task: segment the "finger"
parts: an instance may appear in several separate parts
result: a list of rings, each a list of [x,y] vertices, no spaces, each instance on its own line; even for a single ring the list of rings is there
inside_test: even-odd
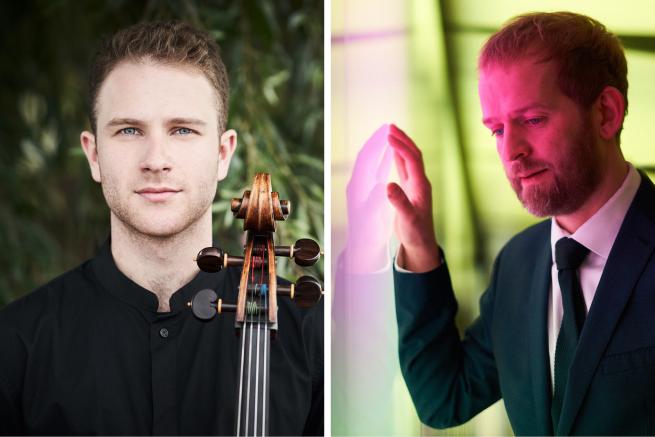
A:
[[[390,133],[387,139],[391,145],[392,140],[395,148],[402,147],[405,151],[413,156],[417,159],[422,160],[422,154],[419,148],[415,144],[409,137],[403,135],[399,135],[395,134],[390,131]]]
[[[412,138],[399,128],[395,125],[391,124],[389,128],[389,135],[393,136],[402,142],[414,153],[420,154],[420,151],[418,147],[412,139]]]
[[[400,154],[394,151],[393,155],[398,173],[401,181],[404,183],[407,181],[408,177],[405,161],[404,160]]]
[[[398,215],[407,217],[412,214],[414,209],[412,204],[405,193],[402,189],[398,184],[392,182],[392,183],[387,184],[387,196],[390,202],[395,209]]]
[[[414,179],[418,180],[423,177],[425,177],[424,172],[422,157],[411,152],[398,140],[391,136],[389,138],[389,143],[399,155],[403,158],[409,179]]]
[[[387,139],[390,145],[391,145],[395,148],[402,148],[405,152],[405,154],[409,154],[415,157],[415,159],[421,159],[421,153],[419,149],[414,146],[404,138],[393,135],[390,134]]]

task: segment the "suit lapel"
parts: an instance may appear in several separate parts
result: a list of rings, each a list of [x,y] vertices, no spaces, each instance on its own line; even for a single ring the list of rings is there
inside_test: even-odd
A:
[[[569,435],[589,385],[626,304],[655,248],[655,219],[652,208],[655,203],[655,189],[648,179],[642,175],[642,183],[626,216],[609,256],[586,320],[571,368],[565,395],[557,435]]]
[[[551,399],[550,378],[547,327],[548,300],[550,287],[552,258],[549,238],[550,234],[550,225],[544,233],[543,243],[538,246],[530,297],[529,310],[536,315],[530,318],[529,335],[531,371],[535,411],[535,423],[536,427],[535,434],[552,435],[553,431],[550,417]]]

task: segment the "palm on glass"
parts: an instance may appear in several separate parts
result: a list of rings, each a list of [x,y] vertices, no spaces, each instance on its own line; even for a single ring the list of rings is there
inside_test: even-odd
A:
[[[394,157],[399,177],[400,184],[392,183],[387,184],[387,195],[390,202],[396,211],[394,226],[395,233],[401,245],[398,254],[398,262],[400,266],[414,272],[424,272],[429,271],[439,266],[441,262],[433,224],[432,208],[431,185],[426,175],[421,152],[409,136],[396,126],[391,124],[389,131],[388,140],[389,144],[394,151]]]
[[[384,124],[366,142],[358,154],[347,188],[348,220],[348,232],[347,251],[350,270],[359,273],[371,273],[383,269],[388,263],[388,248],[391,237],[391,227],[393,212],[386,199],[385,187],[391,170],[393,152],[388,145],[389,125]]]

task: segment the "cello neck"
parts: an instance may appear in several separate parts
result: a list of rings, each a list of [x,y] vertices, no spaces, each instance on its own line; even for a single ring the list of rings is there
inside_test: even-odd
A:
[[[270,355],[270,346],[271,338],[270,331],[265,324],[251,324],[242,329],[240,341],[242,345],[240,356],[239,379],[237,399],[235,436],[269,436],[269,419]]]

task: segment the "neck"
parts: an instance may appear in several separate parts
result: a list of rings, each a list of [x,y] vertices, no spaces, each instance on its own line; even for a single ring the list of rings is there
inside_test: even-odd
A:
[[[111,249],[114,260],[119,270],[137,284],[155,294],[159,301],[158,312],[166,312],[170,311],[169,301],[172,294],[177,290],[192,280],[199,272],[197,265],[193,261],[199,250],[212,245],[212,223],[211,208],[196,222],[178,234],[162,237],[143,234],[134,228],[127,225],[111,213]]]
[[[605,169],[600,183],[596,190],[589,197],[582,206],[572,213],[555,216],[556,221],[561,228],[572,234],[599,210],[619,189],[626,178],[629,168],[627,162],[621,158],[620,160],[616,160],[614,164]]]

